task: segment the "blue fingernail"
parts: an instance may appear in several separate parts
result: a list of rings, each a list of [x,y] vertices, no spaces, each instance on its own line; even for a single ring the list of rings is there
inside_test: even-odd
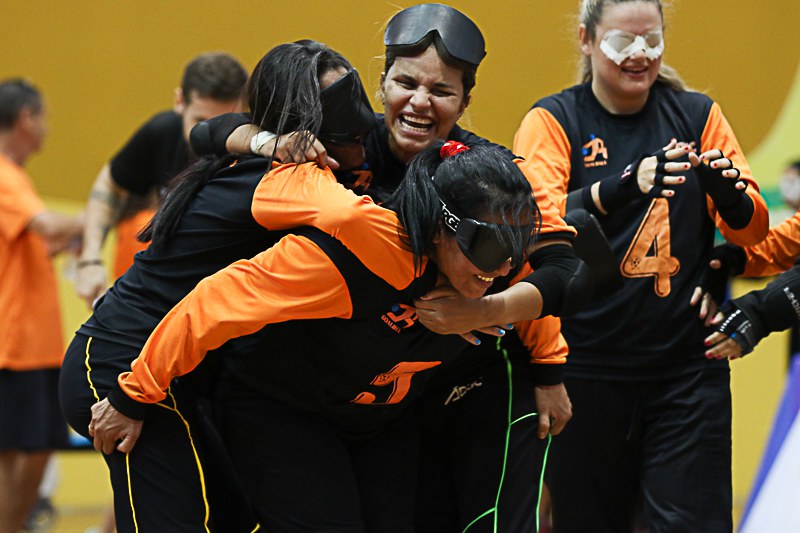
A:
[[[505,324],[505,329],[510,330],[514,328],[514,325],[512,324],[507,324],[506,326]]]
[[[475,343],[475,345],[479,345],[481,344],[481,340],[479,339],[475,339],[474,345]]]
[[[498,334],[501,336],[505,335],[506,331],[503,329],[498,329]]]

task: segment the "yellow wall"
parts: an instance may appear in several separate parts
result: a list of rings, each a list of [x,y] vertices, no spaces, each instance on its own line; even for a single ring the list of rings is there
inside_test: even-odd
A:
[[[415,3],[407,1],[308,0],[303,2],[241,0],[237,2],[139,0],[135,2],[101,1],[46,2],[39,0],[3,0],[0,4],[0,78],[23,75],[41,86],[51,106],[51,132],[45,152],[33,159],[30,170],[41,192],[55,205],[77,210],[101,165],[148,116],[171,105],[171,97],[185,63],[200,51],[222,49],[238,56],[249,70],[270,47],[281,42],[309,37],[325,42],[343,53],[357,66],[367,87],[376,87],[382,67],[382,26],[394,11]],[[773,185],[784,162],[800,155],[796,140],[800,139],[800,33],[790,30],[800,15],[800,2],[785,0],[759,2],[740,0],[673,1],[667,12],[667,62],[676,67],[692,87],[705,91],[721,103],[741,142],[762,185]],[[575,25],[577,0],[525,0],[513,1],[457,0],[450,3],[476,20],[487,38],[488,55],[480,69],[472,106],[462,124],[498,142],[510,143],[520,119],[535,100],[573,83],[577,56]],[[736,504],[744,503],[784,381],[785,338],[776,337],[761,345],[755,354],[733,364],[734,398],[734,479]],[[86,310],[64,284],[65,325],[67,337],[86,316]],[[762,285],[739,283],[736,291]]]
[[[46,2],[39,0],[3,0],[0,4],[0,76],[25,75],[40,85],[50,102],[52,132],[46,150],[31,162],[31,171],[44,195],[84,199],[101,164],[127,139],[133,129],[153,113],[171,105],[171,96],[186,62],[202,50],[223,49],[237,55],[249,70],[272,45],[310,36],[341,50],[360,70],[368,87],[376,87],[381,70],[382,26],[395,9],[413,4],[408,1],[309,0],[302,2],[240,0],[236,2],[151,0]],[[774,122],[797,69],[800,37],[784,23],[800,18],[800,3],[793,0],[773,0],[767,3],[741,0],[682,1],[668,9],[666,61],[675,65],[693,87],[707,91],[722,103],[746,151],[755,147]],[[526,0],[512,1],[456,0],[451,3],[475,19],[486,35],[488,54],[480,70],[473,103],[465,125],[499,142],[510,143],[520,119],[536,99],[573,83],[577,53],[575,30],[577,0]]]

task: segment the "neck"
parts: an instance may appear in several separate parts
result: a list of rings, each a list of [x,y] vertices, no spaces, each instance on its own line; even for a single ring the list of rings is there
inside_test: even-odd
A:
[[[407,164],[414,154],[408,153],[400,149],[394,141],[390,133],[388,137],[388,144],[390,151],[395,158],[402,163]]]
[[[649,95],[649,91],[638,97],[631,97],[627,98],[621,97],[617,97],[604,90],[600,85],[596,78],[593,78],[591,87],[594,95],[598,101],[608,112],[618,115],[629,115],[634,114],[642,110],[646,104]]]
[[[10,133],[0,133],[0,153],[21,167],[24,167],[30,153],[29,151],[21,147],[20,143],[15,142]]]

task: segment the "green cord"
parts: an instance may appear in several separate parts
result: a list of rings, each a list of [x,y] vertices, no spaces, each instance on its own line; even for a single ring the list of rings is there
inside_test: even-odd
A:
[[[498,533],[498,515],[497,511],[507,466],[511,427],[514,424],[529,417],[538,416],[536,412],[526,414],[513,421],[511,420],[512,412],[513,387],[512,380],[513,375],[512,368],[507,352],[501,345],[501,338],[497,339],[497,348],[502,354],[506,364],[508,381],[508,395],[507,424],[505,445],[503,459],[503,466],[494,507],[484,512],[469,523],[464,529],[462,533],[466,533],[472,526],[483,518],[491,514],[494,514],[494,533]],[[539,483],[539,494],[536,507],[536,529],[537,533],[539,529],[539,510],[541,502],[541,497],[544,480],[545,467],[551,441],[551,436],[548,432],[548,440],[543,460]]]

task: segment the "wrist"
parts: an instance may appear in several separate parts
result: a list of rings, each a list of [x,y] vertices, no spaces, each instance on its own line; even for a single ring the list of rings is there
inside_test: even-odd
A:
[[[251,138],[250,145],[250,149],[253,154],[258,155],[264,155],[260,152],[264,146],[271,141],[277,138],[277,135],[271,132],[267,131],[260,131]]]
[[[103,266],[103,261],[99,258],[80,258],[76,263],[76,268],[82,268],[90,266]]]

